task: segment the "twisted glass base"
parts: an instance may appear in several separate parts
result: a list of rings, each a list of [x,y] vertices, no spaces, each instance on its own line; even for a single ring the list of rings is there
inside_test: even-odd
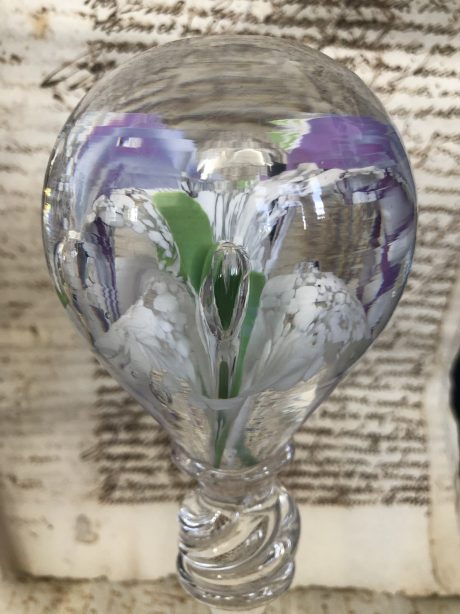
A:
[[[292,581],[295,568],[294,557],[300,531],[299,514],[294,500],[274,476],[281,467],[292,458],[292,446],[287,446],[282,453],[265,464],[242,471],[230,471],[210,469],[192,461],[180,450],[175,449],[174,458],[177,465],[198,480],[199,487],[184,499],[179,513],[180,527],[180,540],[178,562],[179,578],[184,589],[195,598],[217,609],[246,611],[261,607],[287,590]]]

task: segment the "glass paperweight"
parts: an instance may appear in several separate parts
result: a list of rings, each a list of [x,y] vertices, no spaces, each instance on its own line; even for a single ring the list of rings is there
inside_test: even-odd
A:
[[[144,52],[101,79],[72,113],[58,138],[46,174],[43,202],[44,243],[50,270],[62,305],[107,370],[170,433],[175,463],[199,483],[180,507],[179,577],[186,591],[217,610],[259,609],[290,586],[294,571],[294,557],[300,529],[296,503],[275,477],[280,468],[293,457],[292,436],[385,327],[404,289],[414,248],[416,221],[416,194],[409,164],[401,140],[379,101],[356,75],[322,54],[298,44],[266,37],[222,36],[183,40]]]

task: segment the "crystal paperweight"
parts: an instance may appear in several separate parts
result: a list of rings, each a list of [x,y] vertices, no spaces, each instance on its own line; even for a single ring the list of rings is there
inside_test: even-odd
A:
[[[176,465],[196,479],[197,487],[181,504],[178,574],[183,586],[194,597],[220,610],[249,610],[262,607],[291,585],[300,526],[296,503],[275,477],[279,469],[293,457],[292,435],[329,394],[385,327],[404,289],[414,248],[416,219],[415,190],[408,159],[400,138],[381,104],[357,76],[324,55],[296,43],[255,36],[220,36],[183,40],[144,52],[101,79],[74,110],[58,138],[46,174],[43,202],[43,230],[46,255],[60,301],[96,356],[115,378],[170,434]]]

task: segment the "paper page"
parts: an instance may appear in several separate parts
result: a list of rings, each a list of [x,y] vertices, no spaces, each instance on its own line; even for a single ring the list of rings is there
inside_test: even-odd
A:
[[[419,238],[412,276],[397,312],[382,336],[296,437],[297,459],[282,477],[301,505],[303,525],[296,582],[327,586],[352,586],[417,594],[460,591],[459,555],[455,481],[458,463],[457,436],[448,401],[446,371],[460,342],[454,323],[460,300],[454,290],[459,274],[460,219],[458,215],[460,135],[457,107],[460,45],[453,1],[437,5],[420,0],[411,4],[410,11],[390,1],[343,8],[341,2],[309,3],[308,10],[291,3],[262,2],[233,5],[211,2],[151,2],[151,13],[135,2],[49,2],[46,7],[12,0],[4,25],[0,141],[3,152],[0,173],[2,222],[0,229],[0,531],[4,568],[14,567],[38,575],[146,580],[174,571],[177,535],[176,506],[189,484],[170,464],[167,438],[153,420],[124,393],[100,367],[74,331],[51,288],[42,253],[39,202],[44,171],[56,135],[79,98],[101,73],[142,48],[196,33],[251,32],[298,38],[349,65],[381,97],[405,140],[414,168],[420,203]]]

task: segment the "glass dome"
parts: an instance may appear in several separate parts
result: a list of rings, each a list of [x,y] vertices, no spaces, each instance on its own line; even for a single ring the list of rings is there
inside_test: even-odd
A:
[[[48,262],[62,304],[107,369],[162,424],[191,458],[217,468],[250,467],[280,450],[386,325],[404,288],[414,248],[416,219],[415,188],[402,142],[379,101],[355,75],[322,54],[297,44],[263,37],[223,36],[184,40],[147,51],[103,78],[82,101],[61,131],[48,166],[43,199],[43,233]]]

